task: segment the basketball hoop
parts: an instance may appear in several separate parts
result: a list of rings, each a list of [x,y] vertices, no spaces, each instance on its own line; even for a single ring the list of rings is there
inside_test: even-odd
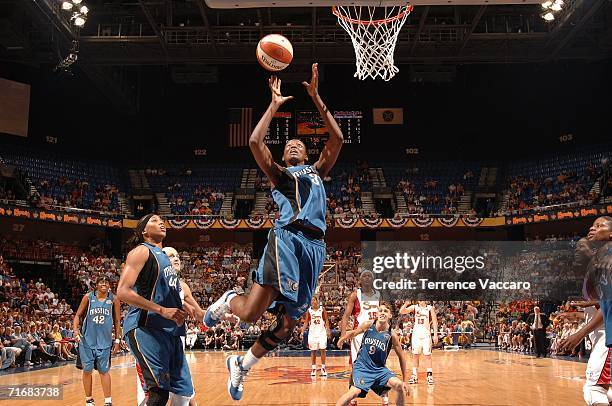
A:
[[[386,81],[394,77],[399,70],[394,63],[394,52],[399,33],[407,18],[413,9],[411,3],[400,6],[387,6],[383,7],[367,6],[333,6],[332,11],[337,17],[339,23],[351,37],[356,56],[356,71],[354,76],[364,80],[369,77],[373,79],[379,77]]]

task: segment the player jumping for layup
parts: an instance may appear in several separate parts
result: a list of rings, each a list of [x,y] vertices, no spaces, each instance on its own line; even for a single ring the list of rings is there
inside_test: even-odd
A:
[[[322,180],[330,171],[336,161],[343,143],[342,133],[332,114],[325,105],[318,93],[318,65],[313,63],[311,83],[302,82],[330,132],[330,136],[317,162],[307,166],[308,157],[305,144],[299,140],[293,139],[286,144],[283,155],[284,167],[274,162],[271,152],[264,142],[267,130],[274,115],[280,106],[292,98],[281,95],[281,81],[275,77],[269,78],[269,86],[272,92],[272,101],[250,137],[250,148],[259,166],[269,179],[273,187],[272,194],[280,209],[280,216],[269,233],[267,245],[253,279],[254,283],[249,295],[239,296],[233,291],[225,292],[220,299],[208,308],[204,322],[210,327],[214,326],[227,312],[231,312],[245,322],[256,322],[273,303],[277,301],[275,326],[263,333],[244,357],[230,356],[226,362],[229,371],[228,390],[234,400],[241,400],[243,393],[243,382],[248,371],[266,354],[290,336],[298,321],[308,309],[325,259],[325,244],[323,239],[326,228],[326,195]]]
[[[406,364],[399,338],[396,333],[391,330],[391,310],[388,304],[381,303],[378,308],[377,321],[369,320],[361,323],[358,328],[347,332],[339,338],[338,343],[339,348],[343,342],[359,334],[363,334],[362,343],[357,357],[353,364],[352,377],[353,386],[337,401],[336,406],[346,406],[354,399],[358,397],[365,397],[371,388],[379,396],[391,389],[395,390],[397,394],[396,404],[400,406],[404,404],[404,400],[408,393],[408,387],[386,367],[386,360],[392,347],[398,356],[403,378],[407,377]]]
[[[107,278],[101,277],[96,284],[96,291],[88,292],[82,299],[73,321],[73,328],[76,339],[79,343],[78,352],[79,358],[76,364],[83,367],[83,383],[87,406],[94,406],[94,401],[92,395],[92,372],[94,368],[98,370],[105,398],[105,406],[112,406],[111,391],[111,378],[109,373],[111,353],[111,346],[114,354],[119,351],[120,323],[120,302],[110,292],[110,284]],[[115,331],[115,341],[113,346],[112,335],[113,326]],[[83,319],[83,325],[80,329],[80,320]]]
[[[183,309],[180,293],[181,287],[177,273],[173,268],[169,259],[162,251],[162,242],[166,235],[165,223],[158,215],[149,214],[140,219],[135,231],[135,242],[139,243],[128,255],[118,286],[117,297],[130,305],[123,327],[124,335],[132,353],[141,369],[149,397],[147,406],[164,406],[170,397],[172,406],[187,406],[194,393],[190,372],[184,354],[182,342],[180,337],[186,335],[184,323],[187,314]]]
[[[414,384],[418,383],[418,376],[419,358],[421,353],[425,356],[427,367],[427,381],[429,385],[434,385],[431,354],[432,348],[431,327],[433,327],[434,336],[433,340],[436,345],[438,342],[438,330],[437,319],[434,307],[429,305],[424,301],[420,301],[415,305],[410,305],[407,301],[400,310],[400,314],[409,314],[413,311],[415,316],[414,326],[412,332],[412,345],[413,362],[412,373],[409,383]]]

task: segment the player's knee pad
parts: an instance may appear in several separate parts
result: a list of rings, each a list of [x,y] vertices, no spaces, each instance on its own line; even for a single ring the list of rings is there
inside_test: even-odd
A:
[[[187,406],[189,405],[191,398],[195,395],[189,396],[184,396],[178,395],[174,393],[169,393],[170,406]]]
[[[583,390],[584,399],[587,405],[587,406],[602,405],[609,405],[608,389],[598,385],[584,385]]]
[[[285,339],[277,337],[272,331],[268,330],[259,336],[257,341],[262,347],[268,351],[273,350]]]
[[[148,399],[146,405],[149,406],[164,406],[167,404],[169,397],[169,392],[158,387],[154,387],[149,389],[148,394]]]

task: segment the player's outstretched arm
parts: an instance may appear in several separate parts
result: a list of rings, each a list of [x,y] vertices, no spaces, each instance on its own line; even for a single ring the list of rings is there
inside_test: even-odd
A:
[[[343,315],[340,323],[341,335],[342,337],[346,333],[349,320],[353,312],[356,298],[356,293],[352,292],[349,296],[346,308]]]
[[[603,324],[604,319],[601,310],[598,309],[597,313],[594,316],[590,321],[579,330],[575,333],[571,335],[564,340],[559,344],[559,351],[571,351],[580,344],[581,341],[589,334],[594,331]]]
[[[414,309],[414,305],[411,305],[407,300],[402,306],[400,309],[399,313],[402,314],[407,314],[411,313]]]
[[[560,319],[565,319],[573,321],[584,321],[586,317],[586,313],[582,312],[563,312],[565,313],[560,313],[557,317],[562,318]]]
[[[274,115],[284,102],[293,98],[292,96],[283,96],[281,93],[281,80],[273,75],[269,80],[269,86],[271,91],[272,97],[271,103],[252,132],[249,141],[249,146],[258,165],[268,178],[273,185],[278,185],[281,175],[281,170],[275,162],[269,149],[264,142],[267,131]]]
[[[204,317],[204,310],[200,306],[193,296],[190,288],[184,281],[180,281],[181,287],[184,293],[184,302],[193,308],[193,313],[192,317],[198,321],[202,321]]]
[[[438,324],[436,312],[434,307],[430,307],[430,312],[432,323],[432,325],[434,332],[433,342],[435,346],[436,345],[438,344]]]
[[[121,321],[121,309],[120,311],[121,303],[117,297],[113,297],[113,324],[115,335],[115,341],[112,350],[113,354],[119,353],[120,349],[120,342],[116,340],[120,340],[122,336]]]
[[[373,320],[367,320],[359,325],[357,329],[349,331],[348,331],[339,338],[337,345],[340,348],[344,342],[360,334],[365,332],[367,329],[371,327],[374,322]]]
[[[329,337],[327,338],[331,338],[331,332],[329,322],[329,320],[326,309],[324,307],[322,312],[327,336]]]
[[[149,249],[141,245],[131,251],[127,257],[125,266],[118,283],[117,296],[120,300],[128,304],[142,309],[160,314],[163,317],[175,321],[177,325],[182,325],[187,314],[179,308],[167,308],[153,302],[137,294],[133,289],[137,279],[149,256]]]
[[[318,68],[318,63],[312,64],[312,77],[310,83],[306,82],[302,82],[313,101],[323,120],[330,133],[329,139],[320,155],[319,159],[314,165],[319,173],[320,177],[324,178],[329,173],[336,161],[343,143],[343,135],[337,123],[332,114],[322,100],[318,92],[318,83],[319,79]]]
[[[407,381],[409,377],[407,370],[407,365],[404,352],[402,348],[400,340],[396,333],[392,331],[392,342],[393,348],[397,355],[399,360],[400,366],[402,373],[402,380]]]
[[[80,339],[80,323],[82,318],[84,317],[88,307],[89,301],[87,293],[83,297],[77,311],[74,316],[73,321],[73,327],[74,337],[78,342]]]

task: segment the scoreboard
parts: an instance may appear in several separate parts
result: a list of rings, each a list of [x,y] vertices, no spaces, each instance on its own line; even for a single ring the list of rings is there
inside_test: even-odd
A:
[[[345,144],[361,144],[361,131],[363,115],[363,111],[335,111],[334,116],[343,134]]]
[[[292,112],[277,112],[273,117],[267,132],[265,140],[265,143],[271,145],[283,145],[289,140],[292,133],[291,129],[292,125]]]
[[[269,145],[283,145],[290,139],[294,137],[303,140],[308,147],[322,147],[325,142],[329,137],[329,130],[326,126],[318,111],[314,110],[295,111],[295,118],[291,112],[276,112],[272,120],[266,136],[265,143]],[[362,110],[344,110],[342,111],[334,111],[333,114],[343,134],[345,144],[361,144],[361,133],[363,114]]]

